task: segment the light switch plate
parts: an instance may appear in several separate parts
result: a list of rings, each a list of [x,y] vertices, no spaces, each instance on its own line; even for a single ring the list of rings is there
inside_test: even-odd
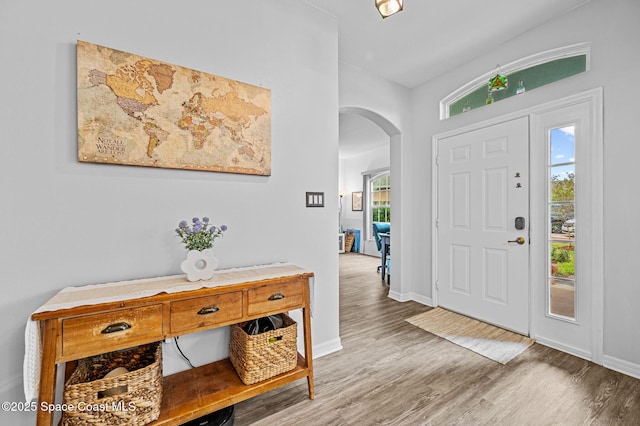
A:
[[[306,192],[306,207],[324,207],[324,192]]]

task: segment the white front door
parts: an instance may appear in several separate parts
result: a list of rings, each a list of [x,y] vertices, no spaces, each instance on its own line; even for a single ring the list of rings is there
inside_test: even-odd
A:
[[[524,117],[438,140],[437,149],[437,302],[443,307],[527,335],[529,331],[529,135],[528,118]]]

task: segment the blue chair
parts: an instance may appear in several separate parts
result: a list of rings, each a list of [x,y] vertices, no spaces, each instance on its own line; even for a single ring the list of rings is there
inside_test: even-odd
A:
[[[376,243],[378,251],[379,251],[383,254],[383,258],[381,260],[381,264],[376,268],[378,273],[383,267],[386,260],[384,254],[388,255],[390,252],[384,253],[383,248],[384,250],[381,234],[390,234],[390,223],[386,222],[373,222],[373,233],[374,239]]]

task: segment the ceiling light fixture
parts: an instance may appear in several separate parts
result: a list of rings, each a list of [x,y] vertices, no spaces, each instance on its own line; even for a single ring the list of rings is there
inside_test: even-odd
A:
[[[395,14],[403,10],[403,6],[404,0],[375,0],[375,5],[381,15],[383,19]]]

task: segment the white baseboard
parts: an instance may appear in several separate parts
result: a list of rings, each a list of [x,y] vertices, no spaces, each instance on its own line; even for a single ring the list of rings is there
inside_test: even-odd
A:
[[[432,298],[416,294],[412,292],[408,293],[400,293],[390,290],[388,296],[392,299],[400,302],[413,301],[432,307],[433,305]]]
[[[543,345],[575,356],[593,362],[591,353],[569,345],[563,344],[559,342],[539,336],[531,336],[536,342]]]
[[[604,367],[605,367],[610,369],[632,377],[640,379],[640,364],[635,363],[624,360],[612,356],[604,355]]]
[[[427,306],[432,307],[434,306],[431,298],[425,296],[412,293],[412,300]]]
[[[632,377],[640,379],[640,364],[635,363],[604,354],[604,360],[602,365],[606,368],[613,370]],[[538,343],[569,354],[594,362],[591,358],[591,354],[570,346],[564,345],[554,341],[539,337],[533,337],[536,341]]]
[[[341,338],[336,338],[336,339],[320,344],[313,346],[313,358],[315,359],[339,351],[343,348],[341,344]]]

